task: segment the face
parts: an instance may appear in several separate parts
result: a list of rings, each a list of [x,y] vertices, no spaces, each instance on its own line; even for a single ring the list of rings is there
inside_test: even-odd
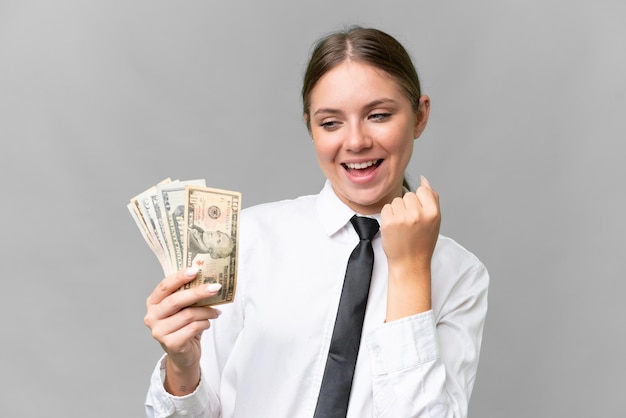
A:
[[[220,231],[204,231],[202,235],[202,241],[205,247],[209,250],[208,252],[217,256],[221,256],[224,254],[229,253],[232,248],[231,238],[226,234]]]
[[[351,61],[346,61],[325,74],[312,89],[310,99],[310,127],[319,165],[340,199],[356,212],[363,214],[379,213],[384,205],[402,194],[402,184],[405,170],[411,157],[414,139],[420,135],[427,121],[429,100],[425,95],[420,98],[420,113],[416,112],[398,83],[385,73],[367,64]]]

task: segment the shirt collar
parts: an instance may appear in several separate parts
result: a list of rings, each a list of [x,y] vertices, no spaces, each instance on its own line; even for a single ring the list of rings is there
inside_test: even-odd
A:
[[[356,213],[356,212],[345,204],[335,193],[329,180],[326,180],[323,188],[319,195],[317,202],[317,211],[323,228],[328,236],[332,236],[346,225]],[[380,223],[380,214],[370,215]]]

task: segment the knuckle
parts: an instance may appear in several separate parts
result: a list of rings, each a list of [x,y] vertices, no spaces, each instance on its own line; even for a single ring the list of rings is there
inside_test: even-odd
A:
[[[157,327],[153,327],[152,329],[151,327],[151,334],[154,339],[161,342],[164,341],[164,337]]]
[[[177,314],[179,315],[181,320],[185,323],[189,323],[195,320],[195,316],[193,310],[189,308],[185,308],[187,309],[183,309]]]
[[[428,215],[430,220],[438,220],[440,217],[440,213],[435,207],[434,209],[430,211]]]
[[[204,331],[210,328],[211,324],[211,322],[207,319],[208,320],[198,321],[197,320],[198,327],[200,332]]]
[[[185,328],[189,331],[190,335],[199,335],[209,327],[210,323],[208,320],[200,320],[189,323]]]
[[[181,310],[182,308],[181,304],[179,303],[177,298],[173,297],[169,297],[165,299],[164,299],[161,303],[166,305],[167,309],[167,311],[173,312],[177,312]]]
[[[210,321],[207,320],[203,321],[196,321],[190,324],[190,328],[191,328],[194,334],[200,333],[206,329],[206,324]]]
[[[412,202],[416,200],[417,199],[417,195],[414,193],[406,193],[403,197],[402,199],[408,202]]]
[[[169,291],[169,288],[165,280],[162,280],[157,286],[157,290],[161,292],[166,293]]]

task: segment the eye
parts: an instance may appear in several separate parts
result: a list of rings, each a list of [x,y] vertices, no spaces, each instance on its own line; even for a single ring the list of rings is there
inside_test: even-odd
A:
[[[328,120],[330,121],[325,121],[320,123],[319,126],[327,130],[331,130],[335,129],[339,127],[340,122],[335,120]]]
[[[377,113],[369,114],[368,119],[375,121],[383,121],[387,119],[393,115],[390,113],[381,112]]]

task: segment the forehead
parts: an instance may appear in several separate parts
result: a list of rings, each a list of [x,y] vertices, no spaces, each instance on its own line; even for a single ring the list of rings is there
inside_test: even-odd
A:
[[[324,107],[333,103],[349,103],[368,102],[385,97],[397,100],[403,97],[408,100],[398,82],[386,72],[369,64],[356,61],[346,60],[323,75],[318,81],[311,91],[311,108],[314,112],[316,107]]]

